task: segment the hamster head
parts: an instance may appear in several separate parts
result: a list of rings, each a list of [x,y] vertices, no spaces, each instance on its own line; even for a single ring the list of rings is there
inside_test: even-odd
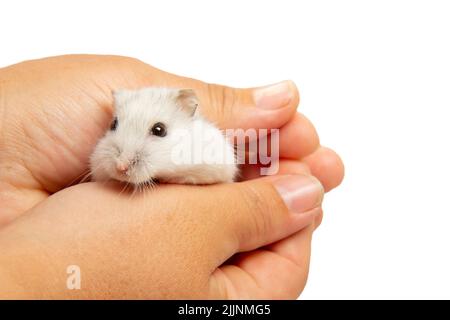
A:
[[[193,121],[198,102],[194,92],[188,89],[147,88],[135,91],[122,90],[114,92],[114,116],[109,129],[97,145],[90,159],[92,176],[95,181],[116,180],[138,185],[154,180],[162,170],[166,171],[171,162],[171,150],[179,141],[173,133],[178,129],[187,130]]]

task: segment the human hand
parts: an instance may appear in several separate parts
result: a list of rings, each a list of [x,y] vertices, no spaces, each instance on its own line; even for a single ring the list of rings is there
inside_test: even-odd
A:
[[[206,186],[162,185],[157,188],[131,195],[115,184],[84,183],[58,192],[39,204],[24,216],[0,230],[0,274],[1,284],[0,297],[6,298],[37,298],[140,299],[185,298],[232,299],[255,298],[265,299],[280,298],[296,298],[304,287],[308,272],[310,243],[314,219],[321,214],[322,186],[317,180],[304,174],[256,179],[240,183]],[[81,290],[68,290],[66,268],[76,264],[81,270]]]
[[[0,200],[2,207],[0,226],[10,221],[54,193],[72,184],[87,173],[89,156],[98,140],[110,123],[112,112],[112,90],[122,88],[132,89],[148,86],[168,86],[194,89],[201,100],[202,114],[222,128],[280,128],[280,173],[295,173],[307,169],[321,181],[327,191],[337,186],[343,177],[343,166],[338,156],[331,150],[321,147],[315,129],[306,117],[296,111],[299,100],[298,92],[293,83],[287,82],[263,90],[231,88],[173,75],[154,68],[136,59],[115,56],[71,55],[24,62],[0,70],[0,133],[2,137],[0,144],[2,152],[0,156]],[[244,179],[253,178],[259,175],[257,166],[246,166],[242,171]]]
[[[280,128],[280,154],[282,158],[280,165],[280,173],[301,173],[309,170],[319,178],[327,190],[335,186],[342,180],[343,170],[340,160],[332,151],[320,147],[314,129],[304,116],[294,113],[298,100],[298,93],[291,83],[285,83],[286,92],[269,96],[246,89],[232,89],[220,86],[208,85],[195,80],[177,77],[152,68],[136,60],[118,57],[76,56],[68,56],[28,62],[1,70],[0,79],[2,84],[4,120],[2,134],[12,139],[2,141],[5,152],[0,165],[7,170],[1,170],[2,191],[0,195],[5,201],[7,211],[3,217],[5,221],[12,219],[38,203],[42,202],[28,218],[49,214],[52,218],[51,209],[36,215],[40,207],[45,209],[51,199],[44,201],[49,195],[63,189],[85,171],[88,157],[96,141],[109,123],[111,110],[110,90],[125,87],[131,88],[154,85],[194,88],[199,96],[203,106],[202,113],[224,128]],[[282,228],[286,238],[272,246],[299,250],[294,256],[309,256],[309,244],[312,231],[310,227],[298,232]],[[261,254],[260,250],[237,256],[240,264],[248,264]],[[286,263],[281,254],[280,259],[266,259],[274,262],[258,268],[263,272],[269,272],[280,261]],[[255,178],[258,174],[253,166],[243,169],[244,178]],[[80,228],[85,229],[90,222],[81,218],[79,214],[74,217],[81,224]],[[302,276],[306,279],[308,259],[304,258]],[[73,196],[75,189],[83,186],[67,189],[63,194]],[[27,94],[17,94],[19,84]],[[245,270],[236,264],[227,269]],[[65,207],[57,209],[64,212],[64,216],[70,216]],[[123,220],[132,221],[133,217],[122,215]],[[45,76],[45,71],[54,74],[52,78]],[[264,250],[262,257],[273,256]],[[14,109],[4,107],[11,105],[19,106]],[[295,138],[299,139],[303,144],[295,143]],[[20,224],[15,223],[11,228],[17,228]],[[243,288],[242,293],[251,294]],[[196,198],[192,195],[186,198]],[[321,216],[316,214],[319,221]]]

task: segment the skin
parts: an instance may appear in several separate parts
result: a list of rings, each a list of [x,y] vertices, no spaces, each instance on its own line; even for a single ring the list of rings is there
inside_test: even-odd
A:
[[[321,194],[301,216],[289,211],[274,186],[285,175],[312,175],[318,177],[326,192],[337,186],[343,180],[344,170],[342,162],[335,152],[320,145],[317,133],[307,118],[296,111],[299,100],[298,92],[293,82],[288,82],[289,94],[266,98],[265,105],[272,105],[271,109],[259,109],[254,89],[237,89],[203,82],[167,73],[135,59],[115,56],[69,55],[30,61],[0,69],[0,254],[0,298],[242,298],[296,298],[305,286],[308,272],[312,233],[322,219]],[[199,97],[203,114],[221,128],[280,128],[280,175],[260,178],[257,165],[242,167],[242,182],[209,186],[164,185],[156,189],[133,194],[121,192],[122,187],[114,183],[77,183],[87,172],[89,156],[98,140],[109,125],[112,113],[112,90],[123,88],[135,89],[148,86],[168,86],[194,89]],[[67,265],[78,264],[82,271],[82,290],[66,290]]]

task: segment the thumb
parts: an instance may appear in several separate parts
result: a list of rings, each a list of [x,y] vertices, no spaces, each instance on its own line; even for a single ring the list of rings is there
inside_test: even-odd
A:
[[[283,81],[275,84],[262,87],[240,89],[214,84],[196,83],[199,88],[195,88],[201,103],[201,111],[209,120],[214,122],[221,128],[243,128],[241,129],[253,128],[257,129],[264,128],[279,128],[289,121],[296,111],[299,101],[299,93],[295,84],[291,81]]]
[[[221,259],[226,260],[235,253],[252,250],[285,238],[295,233],[313,222],[316,217],[320,215],[324,189],[315,177],[304,175],[290,175],[256,179],[238,183],[218,185],[215,189],[209,189],[207,199],[209,210],[202,210],[209,212],[209,219],[213,219],[216,232],[214,239],[228,250]]]

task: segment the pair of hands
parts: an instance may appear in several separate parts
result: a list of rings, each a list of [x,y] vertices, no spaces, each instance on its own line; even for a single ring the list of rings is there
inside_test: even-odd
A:
[[[296,111],[300,99],[295,85],[289,81],[266,87],[249,89],[236,89],[207,83],[166,73],[134,59],[114,56],[72,55],[26,62],[0,69],[0,296],[34,298],[263,298],[296,298],[304,288],[308,272],[312,233],[322,219],[321,204],[323,193],[339,185],[343,177],[343,163],[333,151],[320,146],[315,129],[306,117]],[[95,144],[109,125],[112,112],[112,89],[137,88],[148,86],[168,86],[194,89],[201,100],[201,113],[222,128],[280,128],[280,168],[278,176],[260,177],[258,165],[243,166],[241,182],[208,186],[165,185],[132,196],[122,192],[120,185],[93,183],[75,184],[87,171],[88,158]],[[82,275],[81,290],[68,290],[66,268],[70,265],[79,265]]]

